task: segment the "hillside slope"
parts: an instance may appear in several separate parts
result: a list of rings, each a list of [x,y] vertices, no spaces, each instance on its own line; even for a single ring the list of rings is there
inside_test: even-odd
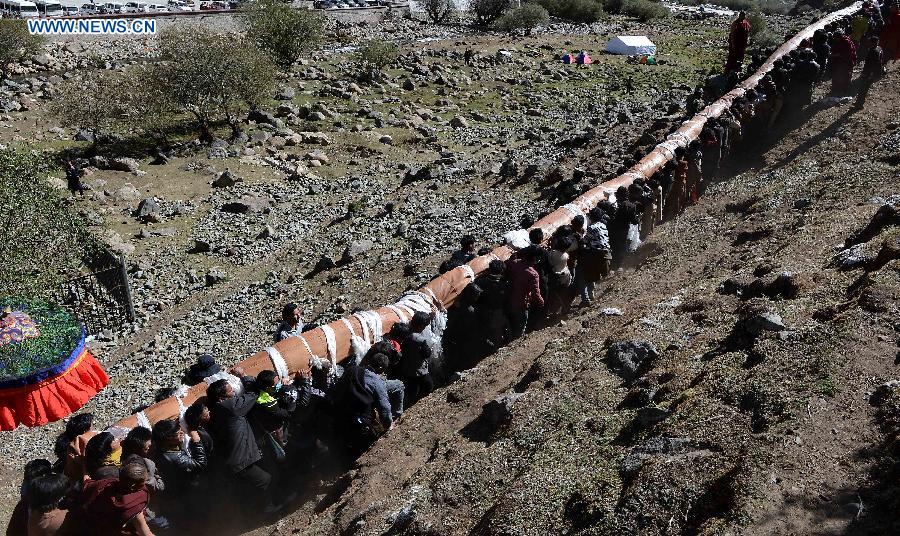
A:
[[[743,534],[880,534],[896,532],[896,461],[890,440],[896,432],[897,399],[891,390],[877,387],[897,376],[900,269],[897,223],[859,235],[853,254],[837,255],[849,237],[867,225],[887,198],[898,193],[900,149],[896,96],[900,73],[895,67],[871,92],[866,108],[819,108],[796,130],[784,127],[762,143],[761,159],[712,187],[702,201],[652,236],[639,266],[599,286],[600,306],[575,314],[560,325],[530,334],[408,410],[398,427],[380,440],[332,489],[307,504],[258,534],[708,534],[735,532]],[[622,341],[648,341],[654,348],[632,379],[609,346]],[[601,307],[619,307],[624,316],[603,316]]]

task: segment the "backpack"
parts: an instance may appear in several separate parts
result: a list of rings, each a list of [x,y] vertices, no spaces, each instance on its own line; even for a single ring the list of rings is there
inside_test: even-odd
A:
[[[608,241],[604,239],[599,229],[593,227],[589,227],[586,233],[581,240],[580,249],[582,252],[587,251],[593,252],[608,251],[609,247]]]
[[[335,398],[338,407],[350,418],[361,418],[367,420],[367,424],[371,422],[372,405],[374,401],[373,397],[365,388],[365,368],[360,366],[354,366],[346,368],[337,389],[337,395]]]

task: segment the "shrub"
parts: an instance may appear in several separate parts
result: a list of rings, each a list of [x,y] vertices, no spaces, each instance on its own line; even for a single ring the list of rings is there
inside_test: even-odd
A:
[[[547,10],[551,16],[573,22],[590,24],[599,20],[605,15],[600,0],[537,0],[537,2]]]
[[[453,12],[455,8],[455,5],[452,0],[423,0],[420,4],[432,22],[439,24],[444,22]]]
[[[759,12],[752,12],[747,14],[747,19],[751,26],[750,37],[752,41],[758,34],[767,32],[767,21]]]
[[[549,13],[543,6],[532,3],[526,3],[519,8],[508,11],[498,20],[498,27],[504,31],[510,32],[524,28],[529,34],[531,30],[537,26],[544,25],[549,22]]]
[[[323,27],[322,18],[310,10],[294,8],[289,4],[276,0],[261,0],[252,4],[244,15],[244,22],[247,28],[247,38],[269,55],[273,62],[283,69],[289,69],[303,53],[309,50],[320,41]]]
[[[482,26],[486,26],[500,18],[504,12],[510,5],[510,0],[470,0],[469,9],[474,16],[476,25]]]
[[[779,14],[784,15],[789,13],[793,7],[793,4],[792,4],[778,0],[759,0],[758,5],[759,10],[764,14],[771,15]]]
[[[604,0],[603,4],[603,8],[605,12],[613,14],[618,14],[623,12],[624,0]]]
[[[160,36],[161,61],[147,70],[146,79],[141,85],[149,100],[165,102],[174,114],[188,114],[194,117],[202,141],[212,141],[211,127],[214,122],[224,118],[236,132],[239,116],[245,113],[271,91],[274,82],[273,75],[274,67],[264,53],[252,43],[235,34],[216,33],[198,28],[169,29]]]
[[[130,92],[121,92],[120,87],[128,87],[119,83],[121,75],[112,71],[92,70],[78,77],[74,77],[60,84],[49,105],[49,112],[64,126],[88,130],[95,133],[113,128],[124,113],[125,98]]]
[[[766,50],[772,48],[776,48],[783,43],[783,38],[779,37],[776,33],[767,29],[763,31],[756,33],[751,41],[753,50]]]
[[[45,41],[44,37],[30,34],[25,20],[7,19],[0,19],[0,81],[7,77],[7,64],[19,61],[39,52]]]
[[[643,23],[654,19],[669,17],[669,10],[659,3],[649,0],[625,0],[623,4],[623,12],[628,15],[636,18]]]
[[[84,221],[71,206],[47,180],[46,176],[51,170],[51,163],[42,154],[22,150],[0,149],[0,223],[0,260],[0,295],[19,295],[35,297],[48,297],[83,266],[84,259],[94,254],[102,246],[90,233]]]
[[[379,71],[396,62],[399,57],[399,52],[398,48],[395,44],[381,40],[371,40],[364,43],[356,53],[355,58],[357,62],[364,67],[374,68]]]
[[[717,0],[715,4],[729,9],[733,11],[749,11],[757,9],[757,5],[756,0]]]

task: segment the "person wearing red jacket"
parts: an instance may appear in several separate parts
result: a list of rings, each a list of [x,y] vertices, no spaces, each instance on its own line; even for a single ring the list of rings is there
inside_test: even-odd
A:
[[[886,19],[881,35],[881,44],[886,55],[886,61],[893,61],[900,60],[900,6],[894,4],[890,9],[888,17]]]
[[[728,56],[725,68],[725,72],[740,71],[742,66],[752,28],[749,20],[747,20],[745,12],[741,11],[737,20],[733,22],[729,33]]]
[[[840,97],[848,95],[849,93],[853,69],[857,61],[857,56],[856,47],[851,38],[844,33],[840,28],[835,33],[834,43],[832,47],[830,62],[832,69],[833,77],[831,94]]]
[[[508,271],[510,282],[510,288],[508,306],[511,338],[515,339],[522,336],[526,330],[530,308],[542,308],[544,304],[544,299],[541,293],[539,276],[535,267],[537,260],[538,252],[532,245],[520,251],[518,255],[508,262]]]

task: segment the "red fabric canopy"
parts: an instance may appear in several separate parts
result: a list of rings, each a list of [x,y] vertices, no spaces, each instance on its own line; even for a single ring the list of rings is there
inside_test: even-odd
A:
[[[14,430],[20,424],[29,427],[39,426],[65,418],[78,410],[109,383],[109,379],[99,363],[84,346],[83,341],[75,351],[79,352],[69,367],[60,373],[33,384],[0,390],[0,430],[6,431]]]

